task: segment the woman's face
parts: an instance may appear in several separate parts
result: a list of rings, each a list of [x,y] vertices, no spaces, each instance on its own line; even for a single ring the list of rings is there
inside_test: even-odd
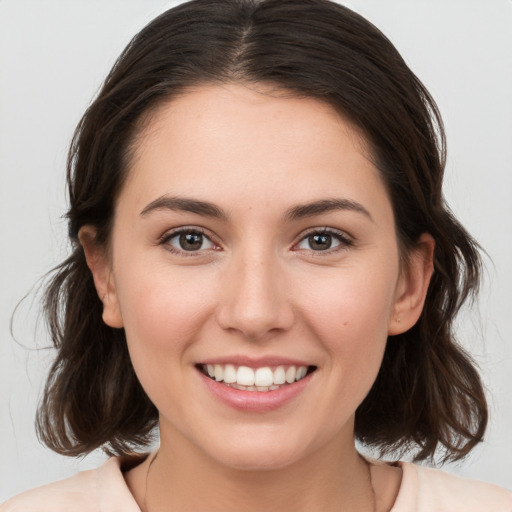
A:
[[[254,91],[240,85],[201,86],[163,105],[144,129],[116,207],[109,258],[99,265],[88,255],[104,305],[104,319],[110,326],[124,327],[134,368],[144,389],[159,410],[162,446],[172,442],[229,467],[250,469],[282,467],[324,450],[353,447],[353,415],[377,376],[388,334],[398,333],[413,324],[421,308],[410,318],[415,280],[401,273],[392,206],[378,172],[365,155],[365,142],[358,133],[329,106],[319,101]]]

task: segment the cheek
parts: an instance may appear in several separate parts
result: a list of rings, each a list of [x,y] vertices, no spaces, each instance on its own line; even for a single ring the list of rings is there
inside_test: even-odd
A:
[[[311,285],[307,290],[297,291],[302,297],[309,298],[302,309],[307,313],[308,309],[312,313],[311,317],[319,327],[323,325],[327,332],[344,331],[378,331],[387,333],[387,325],[393,308],[396,282],[396,274],[385,269],[367,267],[360,270],[353,268],[336,269],[330,274],[308,281]]]
[[[213,299],[204,280],[197,272],[193,278],[191,272],[171,272],[168,268],[160,269],[154,266],[150,272],[137,273],[131,265],[130,279],[119,280],[118,295],[127,338],[130,349],[134,354],[142,353],[147,357],[157,358],[163,353],[182,350],[196,338],[206,315],[211,311]]]
[[[153,266],[151,272],[143,271],[138,274],[134,265],[129,265],[130,272],[129,279],[119,279],[118,294],[130,357],[136,374],[142,386],[152,401],[160,411],[168,411],[169,400],[173,402],[172,414],[178,414],[181,410],[180,401],[176,394],[180,390],[184,375],[184,369],[192,369],[191,361],[194,346],[201,337],[201,330],[211,310],[212,296],[199,288],[201,279],[191,280],[187,273],[173,272]]]
[[[308,297],[308,301],[302,303],[302,313],[310,329],[331,355],[331,364],[342,369],[343,375],[353,374],[356,382],[367,373],[372,374],[378,372],[387,340],[389,320],[393,310],[396,274],[378,266],[373,271],[367,267],[361,272],[355,268],[336,269],[336,275],[315,280],[315,284],[306,295],[305,289],[301,292],[301,296]]]

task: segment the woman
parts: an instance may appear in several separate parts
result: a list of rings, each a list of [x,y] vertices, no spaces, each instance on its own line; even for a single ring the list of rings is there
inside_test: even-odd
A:
[[[321,0],[253,2],[197,1],[169,10],[144,29],[125,50],[77,129],[69,160],[70,232],[75,252],[61,265],[48,288],[46,306],[58,353],[37,419],[41,438],[57,452],[75,456],[102,447],[115,456],[100,469],[27,493],[7,503],[2,510],[29,510],[34,502],[53,510],[68,510],[71,503],[80,510],[253,510],[265,504],[276,510],[408,511],[413,510],[511,510],[512,498],[508,491],[404,463],[378,463],[358,455],[353,438],[388,455],[411,450],[418,462],[433,457],[439,447],[446,459],[461,459],[482,439],[488,417],[481,381],[470,360],[453,341],[452,322],[460,306],[477,286],[480,264],[476,244],[445,207],[441,190],[445,141],[435,103],[384,36],[362,18],[343,7]],[[149,456],[127,456],[147,445],[158,424],[161,448]]]

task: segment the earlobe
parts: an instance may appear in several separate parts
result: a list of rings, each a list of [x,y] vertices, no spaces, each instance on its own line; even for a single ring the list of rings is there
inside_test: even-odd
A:
[[[393,311],[389,322],[388,335],[396,335],[405,332],[415,325],[421,314],[425,301],[429,285],[433,272],[433,259],[435,246],[435,242],[432,236],[425,232],[420,238],[415,249],[412,250],[408,256],[407,267],[403,269],[398,283]]]
[[[105,248],[96,243],[96,230],[93,226],[87,225],[80,228],[78,236],[79,240],[84,252],[87,264],[92,274],[97,294],[103,305],[103,313],[102,317],[104,322],[111,327],[116,328],[123,328],[123,323],[118,300],[109,256]]]

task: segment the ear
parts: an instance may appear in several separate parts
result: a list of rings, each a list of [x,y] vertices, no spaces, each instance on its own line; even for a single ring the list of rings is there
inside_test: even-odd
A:
[[[435,242],[433,238],[430,234],[426,233],[420,237],[416,247],[412,250],[408,256],[407,262],[401,272],[396,290],[394,308],[389,322],[388,335],[396,335],[405,332],[413,326],[419,318],[423,309],[429,285],[433,272],[433,258],[435,246]]]
[[[98,296],[103,304],[103,312],[102,317],[104,322],[109,326],[115,328],[123,328],[123,322],[121,314],[112,271],[110,258],[107,250],[96,242],[96,230],[93,226],[87,225],[79,229],[78,237],[84,251],[87,264],[93,276],[95,286]]]

